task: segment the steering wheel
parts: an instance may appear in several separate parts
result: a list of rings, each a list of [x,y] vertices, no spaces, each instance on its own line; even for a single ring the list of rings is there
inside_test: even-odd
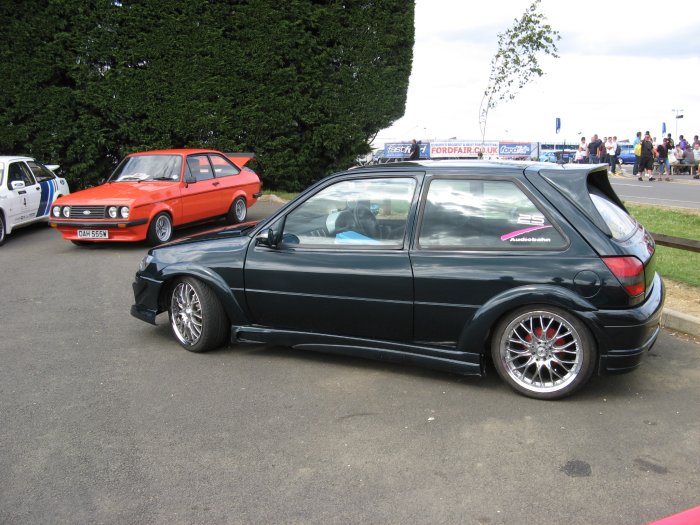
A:
[[[359,205],[354,208],[354,218],[357,225],[361,232],[374,239],[378,239],[380,237],[379,232],[379,225],[375,216],[367,206]]]

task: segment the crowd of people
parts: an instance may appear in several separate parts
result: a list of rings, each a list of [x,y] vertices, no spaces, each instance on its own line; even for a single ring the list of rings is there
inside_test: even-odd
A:
[[[633,173],[640,181],[647,180],[652,181],[657,180],[654,176],[654,168],[658,173],[658,180],[665,180],[670,181],[672,165],[686,170],[695,179],[699,179],[698,168],[700,164],[700,140],[696,134],[692,142],[687,141],[681,134],[676,145],[670,132],[659,144],[651,135],[648,130],[643,136],[640,130],[632,143],[635,158]],[[618,157],[621,153],[621,148],[616,136],[600,138],[595,133],[589,143],[583,136],[578,147],[574,161],[578,163],[604,163],[608,164],[610,172],[615,174],[618,166]]]

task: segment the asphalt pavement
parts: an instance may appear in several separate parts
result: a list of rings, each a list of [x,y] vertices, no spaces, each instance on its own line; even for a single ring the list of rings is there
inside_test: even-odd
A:
[[[104,524],[141,523],[317,523],[534,524],[543,523],[639,525],[696,505],[700,480],[700,404],[698,343],[665,330],[638,370],[622,376],[596,377],[573,397],[559,402],[540,402],[513,393],[489,367],[487,378],[463,377],[413,367],[271,347],[236,345],[205,354],[190,354],[175,342],[164,315],[155,327],[130,317],[133,275],[147,248],[139,244],[108,244],[84,248],[62,240],[56,231],[41,225],[14,232],[0,251],[2,274],[0,316],[0,523]],[[260,203],[251,210],[251,218],[270,214],[273,204]]]

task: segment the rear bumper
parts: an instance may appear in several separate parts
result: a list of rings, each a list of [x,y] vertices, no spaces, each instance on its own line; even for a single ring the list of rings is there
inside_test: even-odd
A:
[[[651,349],[656,341],[660,332],[660,324],[665,294],[664,285],[658,273],[654,279],[651,293],[644,303],[634,309],[621,311],[605,310],[596,312],[595,330],[600,352],[598,370],[600,375],[624,373],[634,370],[640,363],[645,353]]]

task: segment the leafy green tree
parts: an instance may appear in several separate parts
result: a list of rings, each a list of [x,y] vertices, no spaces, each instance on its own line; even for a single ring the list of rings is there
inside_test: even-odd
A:
[[[48,162],[60,163],[75,184],[90,184],[105,176],[125,153],[153,148],[198,147],[255,152],[258,158],[256,167],[267,187],[298,190],[331,171],[347,167],[358,155],[368,152],[371,138],[403,114],[412,60],[414,5],[403,0],[292,0],[282,3],[270,0],[171,0],[162,3],[143,0],[25,0],[0,4],[0,16],[8,23],[0,25],[0,151],[32,154]]]
[[[494,109],[500,101],[514,99],[518,91],[536,77],[541,77],[544,73],[539,64],[537,55],[542,53],[558,58],[556,42],[561,39],[559,32],[552,29],[550,25],[545,23],[546,17],[537,11],[540,0],[535,0],[527,9],[520,19],[515,19],[513,26],[498,35],[498,49],[491,61],[491,70],[488,85],[483,96],[479,112],[479,121],[483,140],[485,140],[486,127],[489,110]]]

